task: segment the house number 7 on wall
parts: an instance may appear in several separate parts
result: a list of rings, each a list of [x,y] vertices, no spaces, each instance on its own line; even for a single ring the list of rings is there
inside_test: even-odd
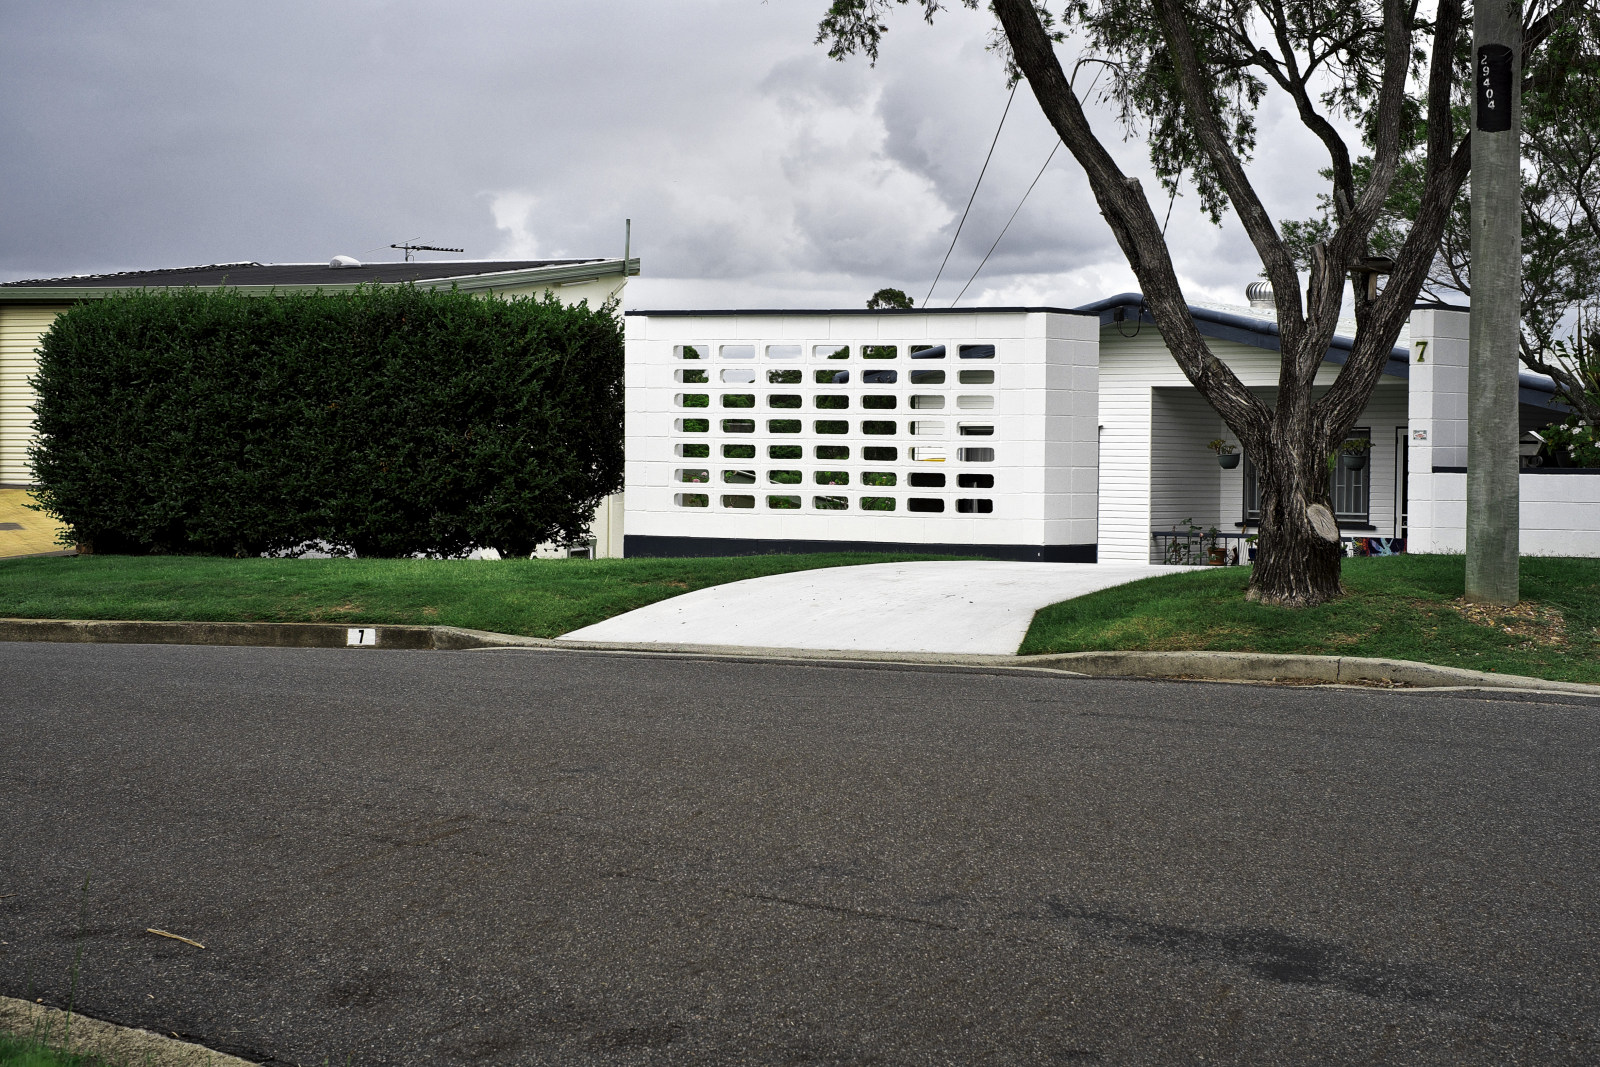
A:
[[[377,646],[377,632],[375,628],[348,628],[347,633],[347,646]]]

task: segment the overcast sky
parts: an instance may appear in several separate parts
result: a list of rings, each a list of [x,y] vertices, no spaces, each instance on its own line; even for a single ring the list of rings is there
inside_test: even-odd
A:
[[[905,288],[921,306],[967,201],[1008,96],[1000,60],[986,50],[990,16],[956,7],[928,28],[909,7],[892,20],[879,63],[832,61],[812,39],[826,0],[622,0],[432,3],[371,0],[260,3],[0,1],[0,280],[237,261],[313,262],[344,254],[370,260],[400,258],[387,245],[407,240],[465,248],[465,258],[620,256],[628,216],[644,275],[629,284],[627,307],[858,306],[880,286]],[[1072,158],[1062,149],[962,303],[1072,305],[1137,287]],[[964,285],[1050,151],[1054,138],[1025,85],[1018,92],[977,199],[932,303],[947,306]],[[1260,266],[1237,226],[1211,227],[1190,196],[1178,199],[1168,232],[1189,298],[1239,303]],[[1251,168],[1269,207],[1291,218],[1312,212],[1320,148],[1276,100],[1261,115],[1263,153]],[[1149,175],[1142,149],[1103,115],[1096,120],[1128,168]]]

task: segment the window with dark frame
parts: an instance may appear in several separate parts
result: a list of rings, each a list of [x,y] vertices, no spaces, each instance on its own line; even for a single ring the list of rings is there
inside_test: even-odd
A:
[[[1336,518],[1340,523],[1365,525],[1369,523],[1371,479],[1372,465],[1370,461],[1359,470],[1348,469],[1343,462],[1336,459],[1330,490]],[[1246,525],[1258,525],[1260,520],[1260,501],[1257,469],[1247,454],[1243,464],[1243,491]],[[1345,441],[1370,439],[1370,428],[1358,427],[1351,430]]]

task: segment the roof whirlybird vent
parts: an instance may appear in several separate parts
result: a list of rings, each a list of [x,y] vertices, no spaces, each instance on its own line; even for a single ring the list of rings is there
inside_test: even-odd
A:
[[[1251,308],[1269,311],[1275,310],[1275,304],[1273,290],[1271,284],[1265,281],[1255,281],[1246,286],[1246,296]]]
[[[362,264],[359,260],[353,257],[345,255],[336,255],[329,263],[330,268],[360,267]]]

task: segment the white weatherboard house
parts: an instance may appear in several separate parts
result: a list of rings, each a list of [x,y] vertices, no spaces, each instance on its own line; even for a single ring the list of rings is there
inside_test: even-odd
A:
[[[1016,308],[903,311],[638,311],[627,317],[626,554],[652,556],[861,549],[964,553],[1016,560],[1178,562],[1197,528],[1246,553],[1256,523],[1253,464],[1222,468],[1206,443],[1232,435],[1183,376],[1137,294],[1125,294],[1078,309]],[[1466,310],[1439,305],[1419,306],[1352,436],[1372,442],[1366,466],[1332,473],[1335,510],[1345,539],[1373,551],[1461,551],[1464,543]],[[1534,467],[1522,475],[1524,553],[1600,556],[1600,473]],[[1271,405],[1279,374],[1278,334],[1270,310],[1196,307],[1191,312],[1214,352]],[[1524,374],[1520,408],[1525,430],[1561,417],[1547,380]],[[1351,343],[1340,336],[1331,347],[1317,385],[1331,384]]]

